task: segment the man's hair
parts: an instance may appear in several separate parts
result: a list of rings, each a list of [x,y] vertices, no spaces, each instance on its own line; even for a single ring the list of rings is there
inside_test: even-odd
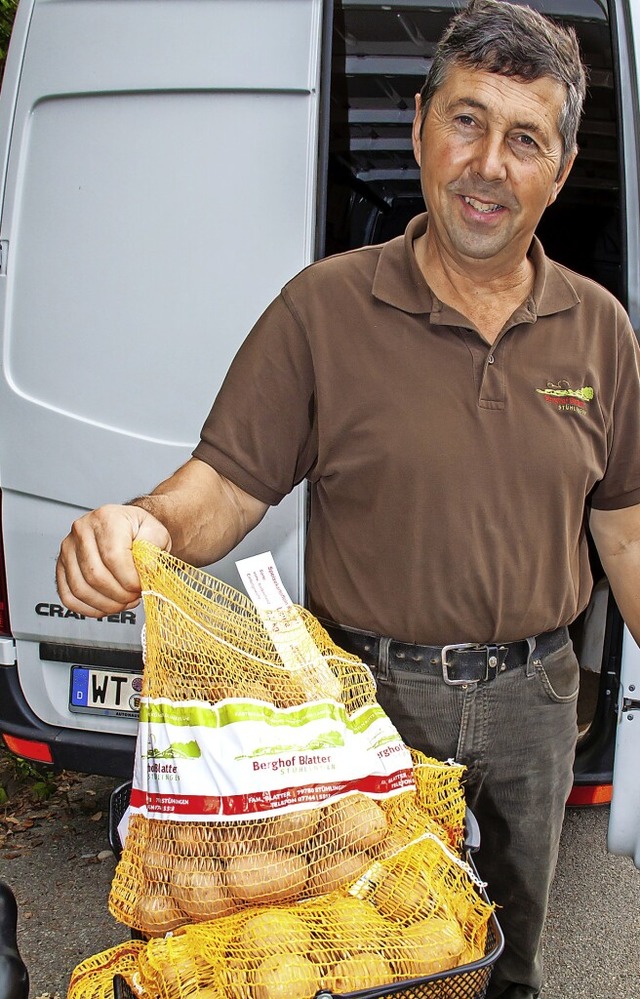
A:
[[[560,26],[529,7],[515,5],[504,0],[472,0],[450,22],[436,49],[433,62],[421,91],[421,123],[423,123],[432,97],[444,82],[448,69],[456,64],[529,82],[547,76],[564,84],[567,94],[557,122],[563,146],[559,176],[577,147],[576,138],[586,91],[586,76],[575,31]]]

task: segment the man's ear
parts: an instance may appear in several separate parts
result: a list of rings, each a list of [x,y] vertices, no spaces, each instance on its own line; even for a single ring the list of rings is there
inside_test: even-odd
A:
[[[415,99],[415,113],[412,128],[412,139],[414,156],[418,165],[421,166],[421,142],[422,120],[422,106],[420,94],[416,92]]]
[[[555,180],[554,187],[547,203],[547,207],[553,203],[557,198],[570,172],[578,152],[577,147],[570,157],[561,175]]]

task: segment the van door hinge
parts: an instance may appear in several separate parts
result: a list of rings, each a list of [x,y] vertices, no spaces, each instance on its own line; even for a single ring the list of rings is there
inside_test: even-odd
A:
[[[7,240],[0,240],[0,275],[6,275],[7,266],[8,252],[9,244]]]
[[[15,641],[11,638],[0,638],[0,666],[15,666],[17,661],[16,652],[16,646]]]
[[[640,699],[638,699],[638,692],[635,684],[630,684],[624,692],[622,700],[622,714],[631,714],[640,711]]]

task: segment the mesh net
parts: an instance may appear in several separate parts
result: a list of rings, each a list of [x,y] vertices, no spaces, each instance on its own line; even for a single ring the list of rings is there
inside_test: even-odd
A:
[[[141,941],[132,941],[119,945],[87,959],[76,967],[70,979],[68,996],[86,999],[112,999],[114,976],[121,975],[125,982],[131,982],[138,973],[138,956],[146,945]]]
[[[429,837],[402,850],[394,859],[376,862],[349,890],[339,889],[326,896],[294,905],[254,909],[220,921],[191,925],[173,937],[152,941],[139,958],[139,981],[147,992],[173,998],[194,988],[211,988],[237,999],[273,999],[277,996],[308,999],[320,989],[348,992],[442,972],[476,959],[484,953],[487,919],[491,909],[474,890],[463,867],[458,866],[436,838]]]
[[[114,969],[123,976],[135,995],[173,999],[309,999],[321,990],[343,993],[400,983],[474,965],[487,952],[487,926],[493,907],[477,892],[472,871],[430,832],[386,859],[375,861],[359,879],[324,896],[289,905],[255,907],[216,920],[188,925],[162,938],[154,938],[135,951],[135,959],[116,948],[79,966],[72,981],[68,999],[97,999],[109,996]],[[431,995],[478,996],[485,992],[457,990],[442,993],[437,982]]]
[[[111,994],[113,973],[121,975],[137,995],[174,999],[308,999],[321,989],[349,992],[465,968],[485,955],[492,908],[480,891],[476,875],[460,856],[464,820],[463,767],[433,760],[407,748],[375,700],[375,685],[367,666],[338,648],[313,616],[294,605],[261,614],[244,594],[140,541],[133,551],[142,582],[146,621],[145,668],[128,832],[108,903],[113,916],[147,936],[147,943],[116,948],[78,966],[72,980],[69,999],[98,999]]]
[[[357,793],[321,808],[285,814],[238,824],[207,822],[183,823],[148,819],[140,814],[131,817],[124,852],[116,870],[109,901],[111,915],[128,925],[149,935],[161,935],[185,923],[230,915],[250,906],[292,901],[327,893],[352,881],[368,869],[374,859],[385,859],[428,830],[443,841],[457,843],[464,813],[452,806],[461,800],[459,778],[453,769],[415,754],[417,791],[379,803]],[[457,824],[447,830],[436,818],[439,802],[444,801]],[[420,800],[420,789],[425,785],[433,812]]]
[[[287,631],[287,619],[265,620],[243,593],[147,544],[136,542],[134,555],[143,586],[146,627],[145,668],[131,815],[125,846],[110,893],[109,908],[116,919],[148,935],[164,934],[185,923],[231,915],[249,906],[291,902],[331,892],[428,829],[456,848],[460,844],[464,814],[460,767],[431,760],[407,750],[375,701],[375,686],[369,668],[337,647],[310,612],[293,606],[287,612],[294,625]],[[226,780],[235,766],[234,784]]]

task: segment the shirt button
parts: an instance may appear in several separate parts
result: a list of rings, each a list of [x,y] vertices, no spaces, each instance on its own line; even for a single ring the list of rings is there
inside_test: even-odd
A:
[[[489,354],[487,360],[489,364],[493,364],[495,360],[494,356],[491,354]]]

